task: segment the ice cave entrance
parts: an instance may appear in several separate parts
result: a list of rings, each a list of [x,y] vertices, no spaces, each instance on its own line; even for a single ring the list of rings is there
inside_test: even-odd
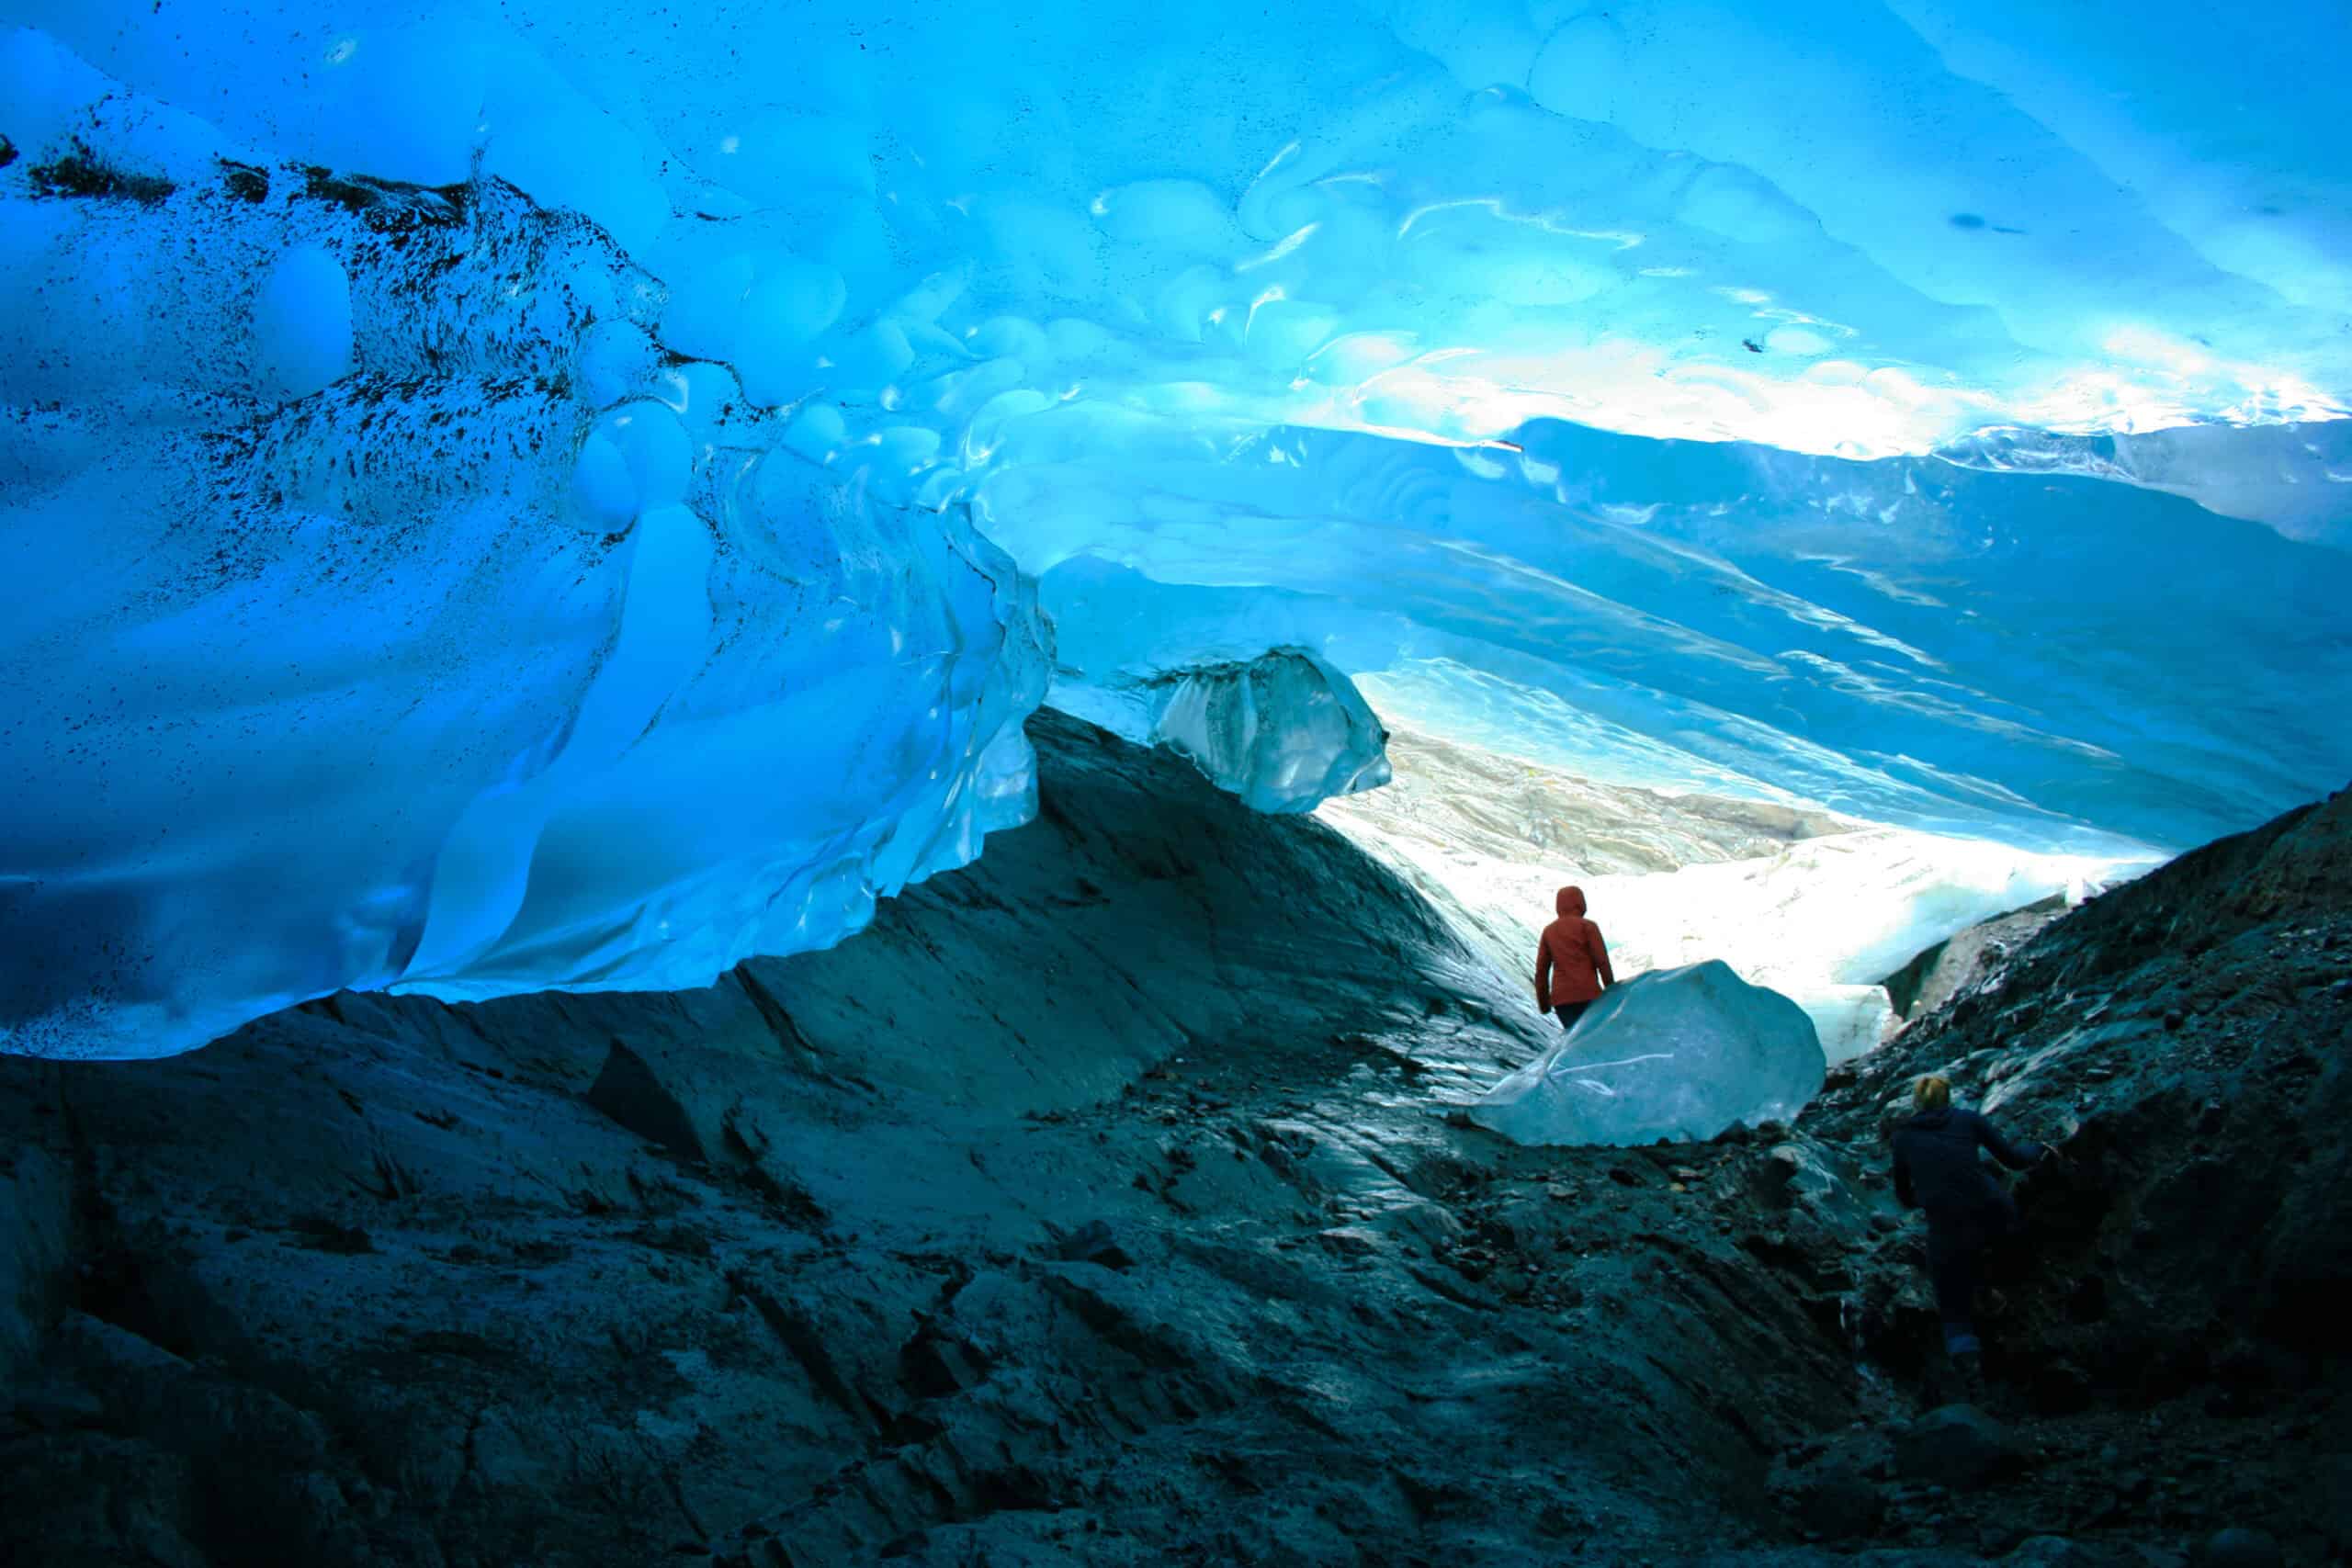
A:
[[[1510,977],[1528,975],[1558,886],[1581,885],[1606,935],[1619,976],[1721,960],[1744,979],[1790,997],[1810,1016],[1831,1064],[1872,1049],[1901,1027],[1917,990],[1885,984],[1921,953],[1976,923],[2026,909],[2056,910],[2154,866],[2161,856],[2046,853],[1994,840],[1879,823],[1804,806],[1600,778],[1392,724],[1387,752],[1394,777],[1385,788],[1326,800],[1317,815],[1409,880]]]

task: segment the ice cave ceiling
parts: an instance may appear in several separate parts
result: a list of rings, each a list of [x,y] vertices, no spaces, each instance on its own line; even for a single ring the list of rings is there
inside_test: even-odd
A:
[[[2352,777],[2352,156],[2340,124],[2352,18],[2325,2],[2219,18],[2209,6],[1882,0],[1340,5],[242,5],[224,0],[17,0],[0,40],[0,669],[11,703],[0,737],[0,1025],[10,1049],[136,1056],[188,1048],[270,1007],[349,984],[478,996],[537,986],[688,986],[742,956],[835,941],[904,882],[964,861],[1031,804],[1023,716],[1045,697],[1179,744],[1273,809],[1378,776],[1376,709],[1463,739],[1611,777],[1801,799],[1871,818],[2052,845],[2199,842]]]

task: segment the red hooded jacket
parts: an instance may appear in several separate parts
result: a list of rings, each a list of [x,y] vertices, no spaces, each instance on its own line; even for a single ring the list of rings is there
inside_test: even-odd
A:
[[[1547,1011],[1557,1006],[1594,1000],[1600,996],[1603,986],[1616,984],[1600,928],[1584,915],[1588,904],[1579,887],[1561,887],[1555,901],[1559,918],[1545,928],[1539,942],[1535,983],[1540,1006]]]

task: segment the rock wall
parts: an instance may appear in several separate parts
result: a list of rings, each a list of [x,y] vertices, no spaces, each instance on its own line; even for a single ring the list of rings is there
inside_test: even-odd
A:
[[[2052,895],[2018,909],[1973,925],[1924,949],[1883,980],[1894,1018],[1904,1023],[1937,1010],[2066,909],[2064,895]]]
[[[2352,1427],[2341,1305],[2352,1297],[2352,790],[2219,842],[2090,901],[1981,968],[1949,1004],[1843,1074],[1805,1118],[1810,1132],[1864,1158],[1906,1106],[1916,1076],[1938,1071],[2012,1136],[2054,1141],[2063,1156],[2017,1184],[2025,1226],[1990,1266],[2007,1309],[1988,1324],[1987,1370],[2052,1446],[2041,1504],[2083,1517],[2132,1518],[2154,1537],[2254,1519],[2285,1544],[2288,1561],[2339,1561],[2352,1540]],[[1934,1371],[1932,1312],[1920,1286],[1921,1236],[1909,1227],[1888,1227],[1851,1265],[1868,1353],[1897,1371]]]
[[[2251,1357],[2288,1374],[2286,1357],[2331,1350],[2335,1330],[2322,1304],[2352,1287],[2352,1156],[2337,1131],[2352,1110],[2344,1050],[2352,1021],[2352,792],[2250,833],[2212,844],[2059,920],[1865,1065],[1812,1112],[1815,1125],[1861,1140],[1902,1109],[1916,1074],[1936,1070],[2007,1128],[2061,1143],[2066,1163],[2034,1177],[2036,1284],[2023,1299],[2052,1320],[2031,1319],[2036,1354],[2058,1355],[2062,1343],[2103,1393],[2150,1394],[2204,1378],[2217,1364]],[[2074,1293],[2065,1301],[2041,1300],[2054,1279]]]

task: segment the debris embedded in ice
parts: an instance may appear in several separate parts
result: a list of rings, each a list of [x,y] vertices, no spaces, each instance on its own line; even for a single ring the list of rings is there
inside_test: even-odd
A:
[[[1735,1125],[1791,1119],[1818,1092],[1826,1075],[1826,1060],[1811,1021],[1795,1001],[1744,981],[1726,964],[1713,960],[1686,967],[1648,972],[1609,988],[1553,1049],[1497,1084],[1469,1112],[1481,1124],[1527,1145],[1644,1145],[1658,1140],[1702,1142]]]

